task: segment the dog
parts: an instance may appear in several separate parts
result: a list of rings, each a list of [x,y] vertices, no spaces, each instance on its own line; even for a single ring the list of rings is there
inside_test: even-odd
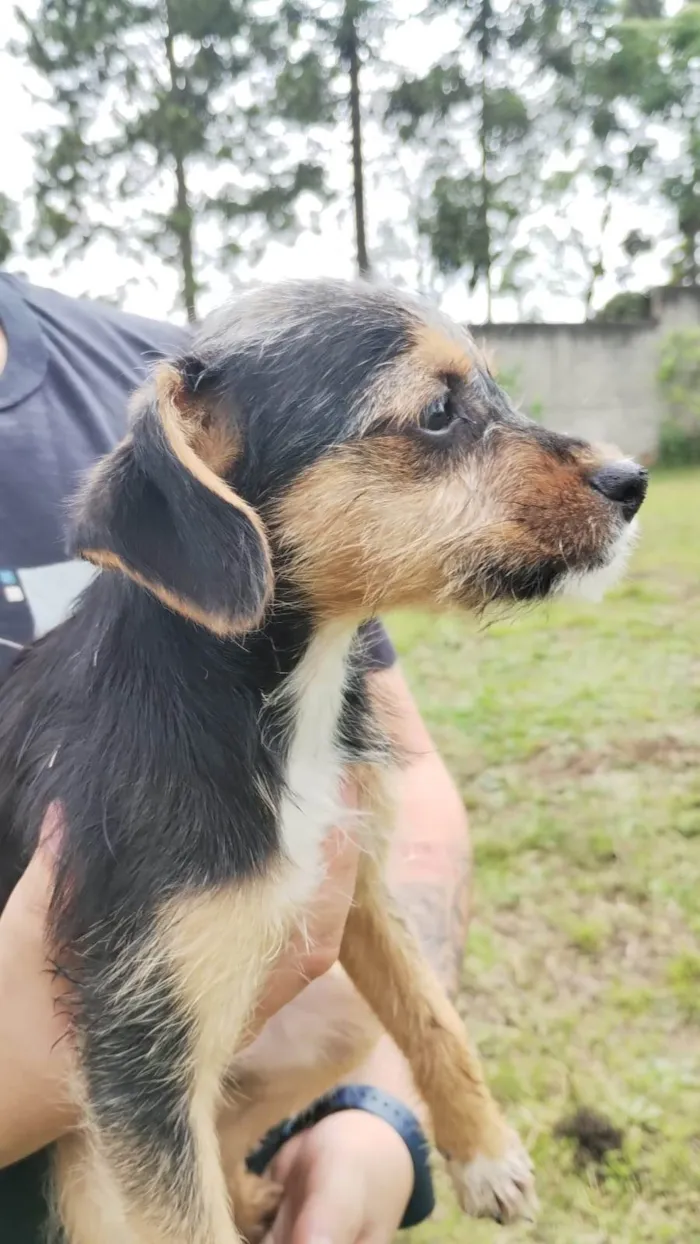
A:
[[[513,409],[468,333],[418,300],[371,284],[318,281],[259,288],[209,318],[186,355],[159,364],[135,400],[127,437],[95,468],[71,517],[71,550],[100,569],[67,621],[23,654],[0,695],[0,850],[3,903],[35,847],[48,807],[61,805],[62,825],[48,935],[67,985],[83,1129],[55,1146],[53,1175],[57,1238],[77,1244],[235,1244],[248,1200],[258,1203],[240,1170],[229,1179],[216,1123],[225,1084],[237,1081],[236,1064],[267,969],[319,884],[323,837],[345,815],[338,802],[341,774],[355,772],[361,809],[348,828],[365,848],[339,960],[378,1020],[407,1057],[464,1210],[506,1221],[531,1213],[536,1202],[530,1159],[496,1107],[461,1022],[394,912],[382,875],[383,848],[391,818],[391,775],[399,761],[377,722],[362,675],[358,630],[366,619],[401,608],[484,610],[545,600],[573,587],[598,590],[615,580],[624,563],[648,481],[642,467],[541,427]],[[331,1057],[312,1085],[339,1075]]]

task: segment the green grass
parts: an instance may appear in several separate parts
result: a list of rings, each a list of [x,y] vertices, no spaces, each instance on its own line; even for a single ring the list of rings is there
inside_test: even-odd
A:
[[[503,1228],[462,1218],[441,1179],[440,1206],[432,1222],[414,1232],[411,1244],[539,1241],[543,1244],[698,1244],[700,1240],[700,472],[654,476],[645,508],[642,537],[625,583],[600,606],[559,605],[480,632],[462,616],[392,618],[390,626],[418,700],[469,809],[475,849],[475,903],[460,1005],[480,1048],[492,1087],[535,1157],[542,1208],[538,1224]],[[577,1164],[571,1142],[554,1138],[554,1126],[581,1104],[601,1111],[624,1132],[624,1147],[599,1167]]]

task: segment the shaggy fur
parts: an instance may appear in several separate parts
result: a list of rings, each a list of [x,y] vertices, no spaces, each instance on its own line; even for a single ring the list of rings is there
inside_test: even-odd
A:
[[[384,779],[392,760],[369,707],[358,626],[377,612],[407,606],[472,608],[537,600],[616,570],[645,490],[644,472],[629,462],[609,464],[587,444],[544,431],[513,410],[467,334],[435,312],[394,293],[365,285],[305,282],[255,292],[210,318],[188,356],[160,365],[136,400],[129,436],[97,467],[75,509],[70,548],[102,569],[67,622],[24,653],[0,694],[0,905],[32,855],[48,806],[59,802],[64,817],[49,935],[58,969],[68,980],[84,1129],[55,1148],[55,1233],[74,1244],[234,1244],[231,1197],[241,1226],[252,1236],[250,1205],[269,1213],[270,1201],[228,1161],[215,1125],[224,1087],[232,1083],[267,966],[299,919],[320,877],[322,840],[339,817],[338,782],[349,765],[361,778],[363,813],[350,827],[367,849],[340,956],[346,970],[409,1059],[465,1208],[505,1220],[531,1211],[534,1201],[529,1160],[496,1109],[459,1021],[394,914],[381,878],[381,843],[391,820]],[[346,1068],[336,1048],[302,1087],[309,1098]]]

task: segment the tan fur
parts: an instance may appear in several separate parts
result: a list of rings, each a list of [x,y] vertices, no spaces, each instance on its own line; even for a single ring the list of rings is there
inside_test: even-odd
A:
[[[427,473],[423,453],[409,436],[374,437],[344,446],[312,466],[289,490],[270,519],[270,529],[321,618],[351,614],[365,616],[407,607],[443,608],[455,605],[479,609],[489,602],[489,573],[494,563],[515,571],[538,566],[547,558],[594,561],[611,522],[607,503],[590,489],[585,474],[601,462],[595,451],[583,450],[575,460],[558,462],[519,428],[495,428],[489,434],[499,438],[498,450],[483,460],[466,458],[449,469]]]
[[[252,1015],[266,970],[285,939],[293,913],[279,911],[279,890],[271,876],[258,883],[171,901],[162,910],[156,935],[122,977],[113,981],[113,996],[124,999],[148,998],[150,984],[164,966],[171,975],[183,1004],[192,1019],[194,1034],[189,1066],[182,1069],[191,1084],[190,1120],[197,1152],[199,1198],[192,1203],[183,1223],[180,1207],[162,1203],[147,1175],[131,1162],[127,1137],[123,1146],[110,1146],[108,1153],[99,1148],[85,1109],[86,1127],[81,1134],[60,1146],[57,1163],[58,1203],[72,1244],[234,1244],[238,1237],[231,1218],[229,1194],[222,1165],[217,1126],[225,1074],[234,1052],[253,1036]]]
[[[302,583],[323,618],[354,612],[369,614],[405,607],[443,606],[451,602],[461,565],[467,560],[469,540],[498,518],[497,506],[483,497],[474,471],[474,489],[464,488],[471,469],[465,465],[464,475],[426,477],[419,453],[409,441],[381,437],[345,447],[312,467],[287,493],[270,524],[292,564],[295,577]],[[348,530],[360,534],[349,541]]]
[[[265,543],[266,539],[260,516],[208,465],[208,461],[231,464],[235,456],[235,447],[232,442],[226,451],[226,430],[212,419],[204,407],[184,394],[182,378],[176,368],[166,363],[158,365],[154,375],[158,413],[171,448],[185,468],[207,488],[247,517]]]
[[[486,1086],[477,1055],[470,1047],[464,1026],[397,915],[382,878],[381,867],[395,807],[391,776],[371,766],[353,766],[353,774],[359,786],[364,813],[364,846],[358,883],[341,948],[340,959],[353,982],[409,1061],[417,1086],[430,1109],[436,1144],[451,1160],[469,1164],[480,1158],[501,1162],[510,1142],[510,1132]],[[246,1078],[245,1059],[233,1069],[235,1107],[229,1107],[220,1124],[222,1154],[238,1225],[244,1224],[253,1241],[260,1237],[259,1216],[269,1212],[277,1194],[276,1189],[247,1183],[242,1174],[244,1156],[274,1122],[305,1107],[359,1064],[377,1037],[370,1023],[362,1039],[329,1046],[325,1060],[322,1049],[314,1049],[316,1064],[290,1078],[271,1067],[268,1081]]]
[[[473,346],[463,333],[454,331],[448,335],[444,329],[428,324],[423,324],[415,331],[415,344],[413,354],[418,363],[433,376],[456,376],[466,380],[474,364],[468,352],[468,345]]]
[[[478,1152],[494,1158],[502,1155],[508,1131],[487,1088],[476,1053],[469,1046],[464,1025],[400,918],[383,877],[383,858],[395,812],[394,774],[367,766],[355,766],[363,804],[371,827],[372,847],[361,858],[354,903],[350,911],[340,951],[340,961],[356,987],[408,1060],[418,1090],[430,1109],[438,1148],[445,1154],[469,1162]]]
[[[283,1194],[282,1186],[265,1177],[258,1177],[247,1170],[245,1164],[242,1160],[234,1169],[228,1180],[228,1185],[232,1209],[235,1215],[236,1227],[242,1239],[248,1244],[260,1244],[272,1225]]]
[[[301,474],[268,517],[271,540],[285,561],[286,576],[309,600],[318,621],[360,619],[400,607],[481,606],[487,599],[492,566],[522,570],[559,556],[585,562],[585,554],[602,548],[610,532],[610,512],[587,483],[597,455],[585,448],[575,460],[557,459],[514,419],[508,426],[484,425],[479,453],[467,449],[440,465],[418,445],[414,427],[426,405],[444,393],[446,378],[467,379],[478,354],[469,337],[437,316],[423,323],[414,308],[407,312],[407,348],[378,372],[354,414],[358,434],[371,429],[373,436],[338,447]],[[268,967],[300,912],[294,909],[293,888],[271,870],[264,880],[194,897],[180,898],[163,907],[156,937],[125,975],[113,981],[116,1000],[147,999],[154,972],[167,968],[192,1024],[192,1044],[184,1071],[190,1085],[190,1118],[197,1148],[199,1191],[185,1211],[158,1201],[145,1176],[136,1200],[119,1185],[120,1171],[138,1188],[140,1171],[130,1168],[128,1151],[99,1151],[88,1114],[83,1132],[59,1146],[57,1169],[70,1244],[237,1244],[230,1211],[254,1244],[279,1194],[244,1172],[244,1155],[272,1123],[307,1104],[356,1065],[376,1031],[369,1023],[365,1038],[328,1045],[300,1076],[272,1067],[267,1079],[246,1074],[245,1043],[253,1037],[252,1015]],[[394,811],[386,781],[375,769],[358,772],[363,795],[363,854],[356,891],[341,946],[340,961],[374,1014],[405,1055],[431,1114],[437,1145],[455,1163],[478,1168],[471,1187],[468,1169],[456,1173],[475,1212],[498,1217],[504,1199],[508,1217],[523,1212],[529,1176],[527,1159],[512,1141],[458,1017],[394,910],[380,870]],[[188,394],[175,367],[163,363],[153,380],[163,432],[183,468],[213,493],[245,515],[268,546],[260,517],[223,480],[239,449],[219,415]],[[220,332],[232,345],[251,340],[272,352],[290,326],[307,332],[303,303],[289,295],[259,296],[240,323],[227,311]],[[209,616],[156,584],[145,583],[113,554],[97,549],[83,554],[95,563],[130,575],[170,607],[220,635],[229,635],[256,623]],[[378,431],[382,423],[393,424],[390,437]],[[356,296],[373,300],[370,290]]]
[[[464,1026],[398,917],[375,862],[367,855],[361,863],[355,902],[349,915],[339,958],[356,987],[371,1004],[381,1022],[410,1063],[416,1086],[431,1112],[436,1142],[441,1153],[468,1163],[480,1154],[497,1160],[503,1156],[507,1145],[508,1130],[489,1092],[476,1054],[470,1049]]]
[[[148,580],[130,567],[116,555],[106,550],[81,549],[81,558],[102,569],[120,571],[155,596],[172,611],[188,618],[193,622],[222,637],[229,637],[242,632],[257,624],[258,618],[236,620],[235,624],[228,615],[214,613],[198,608],[196,604],[179,596],[162,585]]]
[[[365,428],[387,420],[398,426],[417,423],[424,408],[432,401],[440,397],[445,392],[445,376],[466,378],[472,365],[467,352],[467,338],[454,339],[438,328],[427,324],[415,324],[411,348],[400,355],[388,366],[381,370],[364,397],[361,424]]]

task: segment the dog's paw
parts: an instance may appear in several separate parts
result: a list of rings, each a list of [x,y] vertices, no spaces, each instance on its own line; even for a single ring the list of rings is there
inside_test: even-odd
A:
[[[448,1169],[459,1203],[464,1211],[474,1217],[491,1218],[500,1223],[507,1223],[520,1219],[533,1220],[539,1207],[535,1189],[533,1165],[526,1151],[515,1133],[510,1133],[503,1155],[499,1159],[478,1155],[469,1162],[448,1161]]]
[[[283,1195],[283,1187],[266,1177],[259,1177],[251,1173],[242,1165],[235,1172],[230,1189],[234,1221],[240,1235],[245,1244],[259,1244],[270,1231]]]

